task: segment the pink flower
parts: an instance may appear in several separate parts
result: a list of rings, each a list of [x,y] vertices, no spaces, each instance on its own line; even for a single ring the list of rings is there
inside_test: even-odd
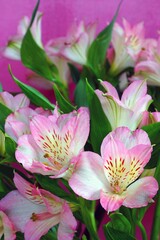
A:
[[[20,54],[20,50],[22,42],[22,40],[29,26],[30,21],[29,17],[25,16],[26,17],[22,18],[18,26],[17,31],[17,35],[8,41],[6,48],[4,50],[4,56],[8,58],[16,60],[20,60],[21,59]],[[42,46],[41,35],[41,21],[42,13],[38,12],[36,15],[35,19],[31,28],[31,30],[33,37],[38,45],[43,48]]]
[[[147,94],[147,86],[145,81],[140,81],[140,80],[132,83],[125,89],[122,95],[121,100],[120,99],[116,90],[110,83],[102,81],[101,84],[104,88],[106,90],[106,94],[99,90],[96,90],[96,94],[97,94],[102,105],[102,107],[110,123],[113,130],[121,126],[125,126],[131,129],[131,130],[135,130],[139,124],[142,118],[142,114],[148,107],[151,101],[151,97]]]
[[[18,94],[15,96],[14,96],[11,94],[7,92],[1,92],[0,95],[0,103],[1,103],[13,111],[13,112],[19,109],[24,107],[28,107],[30,103],[29,99],[22,93]]]
[[[74,232],[77,224],[75,219],[68,205],[64,200],[59,198],[47,191],[39,188],[23,179],[21,176],[15,173],[14,182],[18,190],[14,190],[7,194],[4,198],[0,200],[0,207],[7,215],[14,225],[15,230],[18,231],[23,232],[25,239],[30,240],[38,240],[49,231],[49,229],[58,224],[59,224],[58,231],[58,240],[69,240],[73,239]]]
[[[83,21],[81,21],[78,25],[75,21],[68,32],[66,37],[58,38],[53,40],[48,43],[47,48],[47,52],[53,55],[62,56],[68,60],[75,63],[82,65],[86,64],[87,60],[87,53],[90,46],[94,39],[96,30],[96,24],[91,24],[85,25]]]
[[[136,130],[135,132],[131,132],[127,127],[120,127],[106,136],[103,141],[101,147],[101,158],[98,154],[91,152],[82,152],[78,157],[77,163],[73,174],[69,181],[70,186],[75,192],[77,194],[89,200],[95,200],[100,199],[101,206],[108,212],[117,210],[121,205],[131,208],[137,208],[145,206],[150,202],[152,202],[152,198],[156,195],[158,188],[158,183],[154,178],[149,176],[147,177],[139,178],[144,169],[144,167],[148,162],[151,156],[152,148],[150,141],[146,133],[142,130]]]
[[[64,114],[60,115],[56,109],[53,115],[47,117],[40,115],[35,116],[31,121],[30,128],[31,134],[21,136],[18,141],[18,147],[16,153],[16,158],[18,162],[22,163],[25,169],[34,173],[40,173],[44,175],[51,175],[57,177],[62,177],[69,178],[72,173],[74,165],[74,157],[78,155],[83,149],[88,137],[89,133],[89,113],[87,108],[81,107],[78,111],[74,111],[68,114]]]
[[[0,210],[0,240],[4,234],[4,240],[12,240],[16,239],[15,231],[14,227],[12,223],[8,217],[4,212]]]
[[[110,73],[113,75],[117,75],[123,71],[125,69],[129,67],[134,67],[136,61],[141,51],[143,46],[144,36],[144,28],[143,23],[140,23],[131,27],[131,26],[124,18],[123,20],[123,29],[117,22],[114,26],[112,38],[111,42],[114,50],[114,59],[113,56],[110,58],[111,62],[110,61],[111,65]]]
[[[151,112],[145,111],[142,116],[142,119],[140,123],[139,127],[140,129],[143,125],[144,126],[158,122],[160,122],[160,112]]]
[[[147,80],[148,85],[156,86],[160,86],[160,38],[157,40],[159,41],[153,40],[151,38],[150,43],[148,39],[148,43],[146,47],[144,47],[144,50],[142,55],[139,60],[135,66],[135,72],[134,76],[129,80],[134,81],[138,79],[143,79]]]
[[[43,108],[37,108],[34,110],[28,107],[24,107],[24,108],[19,109],[13,113],[12,113],[6,118],[5,125],[5,132],[12,138],[17,142],[18,138],[23,135],[26,134],[30,134],[30,122],[31,120],[34,116],[39,114],[48,116],[49,115],[51,114],[51,111],[47,111],[42,109]]]

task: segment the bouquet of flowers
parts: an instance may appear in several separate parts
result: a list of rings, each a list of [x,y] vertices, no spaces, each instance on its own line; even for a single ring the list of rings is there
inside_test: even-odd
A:
[[[72,240],[84,239],[135,240],[137,227],[140,229],[143,240],[149,239],[142,221],[148,208],[154,204],[155,210],[151,236],[151,240],[158,240],[160,232],[160,198],[159,194],[160,172],[160,106],[160,39],[151,39],[145,38],[144,26],[142,22],[132,27],[124,18],[122,27],[116,21],[117,12],[112,21],[96,36],[96,23],[86,25],[83,21],[79,23],[75,22],[65,37],[50,40],[45,46],[42,42],[41,33],[41,25],[42,13],[38,12],[39,1],[38,1],[31,18],[25,17],[20,22],[17,35],[10,39],[3,52],[6,57],[22,61],[28,70],[28,85],[15,78],[10,66],[9,70],[15,83],[19,86],[22,92],[14,95],[1,89],[0,96],[0,165],[0,238],[6,240],[19,239],[34,240],[45,239]],[[53,89],[53,100],[49,100],[45,95],[40,92],[40,88]],[[98,231],[99,227],[103,228],[103,237]]]

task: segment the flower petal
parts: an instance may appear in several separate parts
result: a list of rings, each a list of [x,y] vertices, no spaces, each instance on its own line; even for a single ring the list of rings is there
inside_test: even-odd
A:
[[[94,200],[99,199],[100,197],[100,193],[101,189],[106,189],[107,187],[107,180],[104,175],[103,168],[103,162],[101,158],[98,154],[91,152],[83,152],[78,156],[77,157],[77,162],[72,176],[69,181],[69,184],[74,191],[74,192],[83,197],[87,199]]]
[[[46,207],[41,205],[35,204],[25,198],[16,190],[14,190],[6,195],[0,202],[0,209],[5,212],[13,224],[17,232],[18,231],[24,232],[24,229],[26,224],[29,220],[34,212],[34,214],[38,213],[37,214],[44,212],[46,212]]]
[[[121,195],[112,193],[104,192],[102,190],[100,198],[100,202],[102,206],[108,213],[114,211],[115,211],[121,207],[125,198],[125,195]]]
[[[56,215],[54,216],[48,213],[43,213],[45,214],[40,214],[34,215],[35,219],[36,220],[29,220],[25,226],[24,233],[25,239],[30,240],[38,240],[49,231],[49,229],[58,224],[60,220],[60,215]]]
[[[44,157],[44,153],[43,152],[38,146],[31,135],[24,135],[20,137],[18,141],[18,145],[17,149],[15,153],[16,158],[19,163],[22,163],[23,167],[29,171],[32,172],[36,173],[40,173],[44,175],[49,175],[54,174],[54,166],[51,165],[47,158]]]
[[[61,214],[61,218],[60,223],[58,229],[58,239],[63,240],[72,240],[76,229],[77,224],[76,220],[73,215],[70,209],[66,203],[65,203],[63,207],[63,210]]]
[[[142,178],[141,178],[129,186],[126,191],[126,197],[123,203],[124,206],[131,208],[137,208],[146,206],[149,202],[152,202],[152,199],[156,194],[158,190],[158,184],[156,180],[152,177],[148,177],[150,176]]]
[[[14,227],[12,223],[7,216],[3,211],[0,211],[0,228],[1,226],[0,231],[0,240],[4,233],[4,239],[7,240],[12,240],[16,239],[16,236]]]

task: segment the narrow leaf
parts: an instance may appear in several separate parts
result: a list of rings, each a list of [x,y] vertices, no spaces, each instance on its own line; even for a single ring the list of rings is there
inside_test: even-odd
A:
[[[101,31],[97,37],[93,42],[90,47],[88,51],[88,61],[87,65],[91,67],[98,77],[101,77],[101,72],[105,63],[106,57],[106,53],[110,43],[112,36],[113,27],[118,14],[121,3],[120,3],[117,10],[115,15],[114,15],[113,19],[109,25],[102,31]]]
[[[13,79],[20,88],[25,95],[31,100],[31,102],[37,106],[40,106],[45,109],[49,109],[53,110],[54,109],[54,105],[43,95],[37,90],[32,87],[27,85],[23,83],[15,77],[12,73],[10,67],[9,69],[10,73]]]
[[[4,127],[5,121],[9,114],[13,113],[12,112],[10,109],[1,103],[0,104],[0,114],[1,112],[0,119],[0,129],[3,130],[4,130]]]
[[[49,191],[57,196],[66,200],[70,202],[76,202],[77,204],[77,201],[74,195],[72,194],[68,194],[70,193],[65,192],[65,190],[61,189],[63,188],[59,186],[58,181],[59,180],[53,179],[52,179],[46,176],[38,175],[36,173],[36,178],[40,185],[45,189]]]
[[[54,83],[53,89],[54,87],[54,92],[56,97],[57,103],[58,101],[58,106],[61,108],[59,109],[65,113],[68,113],[74,110],[75,110],[75,108],[70,102],[66,100],[60,92],[56,85]]]
[[[94,151],[99,153],[101,143],[105,136],[112,130],[109,122],[103,111],[101,104],[96,94],[93,89],[89,84],[88,81],[86,86],[87,88],[87,95],[89,106],[91,122],[90,138],[92,146],[94,150]]]
[[[31,33],[30,29],[28,29],[23,39],[21,47],[21,59],[23,64],[28,68],[32,70],[41,76],[51,81],[57,82],[56,81],[54,76],[59,73],[58,72],[57,68],[48,58],[45,52],[42,48],[38,46],[33,37]]]
[[[143,126],[142,129],[147,132],[148,135],[150,139],[151,143],[152,145],[153,143],[153,150],[151,158],[147,165],[146,164],[145,168],[152,168],[156,167],[158,161],[160,156],[160,138],[156,136],[159,136],[160,134],[160,122],[155,122],[157,123],[150,124],[146,126]]]

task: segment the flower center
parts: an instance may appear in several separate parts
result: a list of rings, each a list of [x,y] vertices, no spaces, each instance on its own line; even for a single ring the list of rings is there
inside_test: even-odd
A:
[[[139,160],[134,157],[129,160],[131,161],[129,161],[126,159],[121,157],[113,159],[110,155],[109,159],[106,160],[104,166],[104,171],[107,178],[109,182],[113,192],[117,194],[120,194],[125,191],[128,186],[129,185],[138,178],[142,171],[142,164]]]
[[[70,151],[69,151],[71,140],[71,136],[68,130],[62,137],[59,133],[58,135],[54,129],[52,134],[41,137],[42,144],[42,148],[44,152],[44,158],[48,159],[51,164],[53,165],[56,170],[60,170],[61,168],[67,164],[70,159]],[[46,160],[46,164],[47,166],[47,162]]]

